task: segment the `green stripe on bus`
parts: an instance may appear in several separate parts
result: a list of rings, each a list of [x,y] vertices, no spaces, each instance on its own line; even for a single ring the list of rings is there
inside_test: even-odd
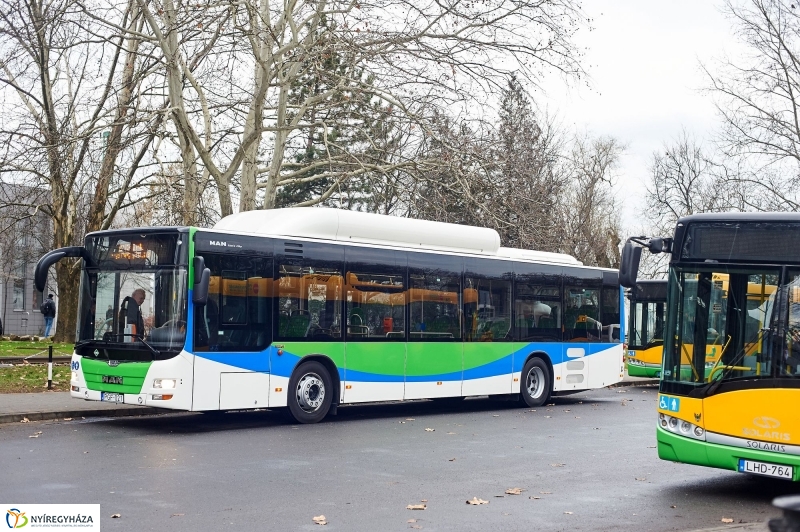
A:
[[[739,458],[781,465],[789,465],[794,467],[793,478],[794,482],[800,480],[800,456],[716,444],[675,435],[657,426],[658,455],[661,459],[728,470],[738,471]]]
[[[136,394],[141,393],[146,375],[152,362],[124,362],[112,367],[106,361],[82,358],[80,362],[85,382],[89,390]],[[110,384],[101,382],[104,376],[123,377],[123,384]]]

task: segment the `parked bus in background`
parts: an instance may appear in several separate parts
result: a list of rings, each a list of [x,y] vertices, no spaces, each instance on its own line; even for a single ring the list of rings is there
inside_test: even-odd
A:
[[[626,368],[629,376],[656,378],[660,376],[661,368],[666,308],[667,280],[637,280],[636,284],[628,290],[629,308],[629,326],[627,332]]]
[[[657,418],[658,455],[663,459],[799,481],[800,477],[800,420],[795,407],[800,401],[800,215],[796,213],[726,213],[693,215],[679,219],[673,236],[666,238],[631,237],[624,247],[619,281],[625,286],[635,285],[642,246],[654,253],[670,253],[665,341]]]
[[[607,386],[621,380],[623,364],[619,330],[622,293],[615,270],[586,267],[571,256],[501,247],[497,232],[487,229],[322,208],[299,208],[239,213],[222,219],[212,230],[189,227],[123,229],[90,233],[83,246],[53,250],[37,264],[36,283],[44,283],[49,266],[64,257],[83,257],[77,344],[72,361],[71,396],[78,398],[195,411],[285,407],[298,422],[316,422],[346,403],[492,395],[516,398],[525,406],[540,406],[552,395]]]

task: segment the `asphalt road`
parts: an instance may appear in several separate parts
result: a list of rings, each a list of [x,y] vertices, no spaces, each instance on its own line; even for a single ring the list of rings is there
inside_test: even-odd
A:
[[[532,411],[485,399],[471,399],[453,407],[426,401],[398,404],[342,407],[338,416],[318,425],[290,425],[276,412],[249,412],[218,415],[190,414],[3,425],[0,429],[0,503],[100,503],[103,530],[319,530],[592,530],[647,531],[692,530],[720,525],[723,517],[739,522],[762,522],[778,513],[769,505],[773,497],[800,491],[791,483],[660,461],[655,451],[655,389],[631,387],[587,392],[556,400],[555,404]],[[325,515],[327,526],[314,525],[313,516]],[[521,495],[502,495],[507,488],[523,488]],[[409,504],[426,504],[426,510],[406,510]],[[475,496],[489,504],[466,505]]]

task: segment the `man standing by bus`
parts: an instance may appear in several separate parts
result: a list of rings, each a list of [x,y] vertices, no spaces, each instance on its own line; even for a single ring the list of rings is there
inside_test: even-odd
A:
[[[43,314],[45,323],[44,336],[49,338],[53,321],[56,315],[56,308],[52,293],[49,293],[47,297],[40,307],[40,312]]]

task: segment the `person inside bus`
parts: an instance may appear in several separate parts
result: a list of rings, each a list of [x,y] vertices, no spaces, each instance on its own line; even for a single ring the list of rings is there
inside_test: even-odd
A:
[[[123,336],[123,341],[131,341],[129,338],[144,337],[145,333],[144,323],[141,311],[141,306],[145,300],[146,295],[144,289],[138,288],[133,291],[131,295],[124,298],[120,306],[119,321],[119,334]]]

